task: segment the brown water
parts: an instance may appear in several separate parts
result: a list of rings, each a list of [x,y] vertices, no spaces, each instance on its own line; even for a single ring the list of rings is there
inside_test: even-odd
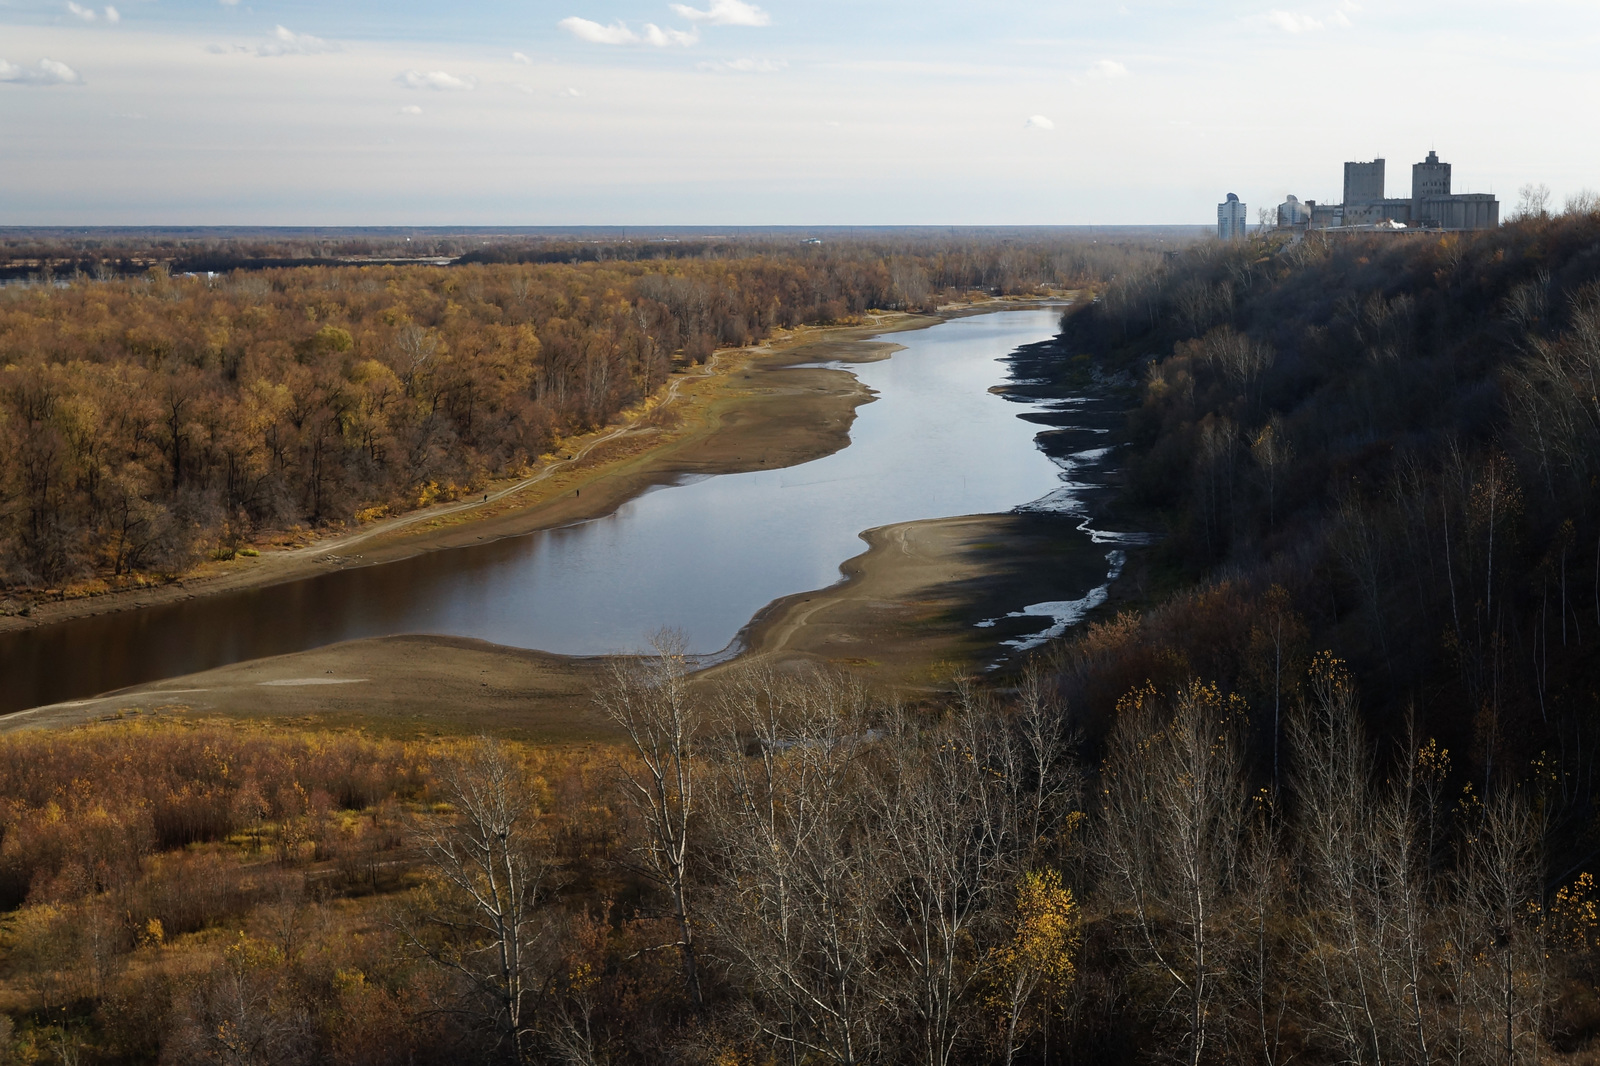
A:
[[[907,347],[886,360],[849,367],[878,397],[859,409],[848,448],[798,467],[700,478],[647,492],[608,516],[569,527],[256,589],[117,613],[0,635],[0,713],[79,698],[135,684],[350,639],[417,632],[481,638],[501,644],[583,656],[635,649],[663,625],[682,629],[695,653],[724,650],[759,609],[779,597],[835,583],[841,563],[862,551],[861,531],[890,523],[955,515],[1003,512],[1062,490],[1062,470],[1034,444],[1038,427],[1016,417],[1028,408],[988,392],[1007,380],[1007,354],[1057,332],[1057,311],[1036,309],[959,319],[893,338]]]

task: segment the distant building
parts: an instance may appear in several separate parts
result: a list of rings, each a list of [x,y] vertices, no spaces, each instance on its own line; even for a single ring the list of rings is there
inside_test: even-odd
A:
[[[1345,162],[1344,167],[1344,193],[1342,226],[1375,226],[1391,221],[1405,221],[1409,216],[1409,201],[1385,199],[1386,179],[1386,160],[1380,157],[1368,162]]]
[[[1315,201],[1301,202],[1292,194],[1287,196],[1285,202],[1279,205],[1277,210],[1278,228],[1285,228],[1303,227],[1309,223],[1311,215],[1311,210],[1315,205]]]
[[[1385,159],[1378,158],[1370,162],[1345,162],[1344,167],[1344,184],[1343,195],[1345,204],[1363,204],[1382,200],[1385,192]]]
[[[1246,205],[1233,193],[1228,193],[1225,202],[1218,205],[1218,238],[1222,240],[1244,239],[1247,235],[1248,222]]]
[[[1277,207],[1277,230],[1290,234],[1292,241],[1297,243],[1302,240],[1311,223],[1312,218],[1317,206],[1315,201],[1302,202],[1295,196],[1291,194]]]
[[[1312,211],[1310,228],[1375,227],[1387,230],[1408,229],[1464,230],[1497,228],[1499,204],[1492,194],[1453,194],[1451,164],[1440,161],[1436,152],[1431,150],[1424,161],[1413,164],[1411,197],[1393,199],[1385,196],[1385,160],[1380,157],[1369,162],[1345,162],[1344,167],[1344,202],[1336,208],[1325,205]]]
[[[1430,150],[1425,160],[1413,165],[1413,199],[1432,198],[1430,199],[1447,198],[1451,195],[1451,164],[1439,161],[1436,151]]]

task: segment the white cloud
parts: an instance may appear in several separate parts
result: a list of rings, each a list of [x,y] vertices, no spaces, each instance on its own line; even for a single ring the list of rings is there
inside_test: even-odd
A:
[[[532,95],[534,91],[531,87],[520,83],[510,83],[509,86],[514,91],[527,95]]]
[[[0,83],[8,83],[26,85],[47,85],[82,84],[83,80],[78,73],[65,64],[48,58],[40,59],[36,67],[29,68],[15,65],[0,58]]]
[[[720,73],[770,73],[780,71],[788,66],[787,61],[764,59],[742,58],[729,61],[713,62],[702,62],[697,65],[697,69],[707,72]]]
[[[653,24],[644,24],[642,37],[619,20],[606,25],[575,16],[559,20],[557,25],[581,40],[591,43],[611,45],[627,45],[645,43],[658,47],[693,45],[698,41],[698,30],[683,31],[664,29]]]
[[[420,115],[424,112],[420,106],[414,105],[407,105],[399,108],[397,113],[404,115]]]
[[[693,22],[704,22],[710,25],[763,26],[770,24],[770,15],[757,6],[740,0],[711,0],[708,10],[699,10],[682,3],[671,3],[671,8],[676,14]]]
[[[512,62],[522,65],[531,65],[532,61],[526,54],[519,52],[512,52],[511,56]]]
[[[1029,117],[1024,124],[1024,127],[1029,129],[1052,130],[1055,128],[1054,122],[1046,116],[1036,114]]]
[[[477,79],[470,76],[459,77],[444,71],[421,72],[412,70],[399,75],[396,80],[406,87],[412,89],[425,89],[439,91],[472,90],[477,87]]]
[[[121,17],[118,9],[112,6],[107,6],[104,10],[104,15],[107,22],[111,24],[116,24],[120,22]]]
[[[219,3],[223,6],[227,6],[231,7],[240,5],[240,0],[219,0]]]
[[[576,88],[568,87],[561,90],[557,95],[562,98],[576,99],[584,95]]]
[[[1113,60],[1105,59],[1091,64],[1086,73],[1089,77],[1106,78],[1122,78],[1130,75],[1127,67],[1121,63]]]
[[[1268,24],[1282,31],[1294,34],[1319,31],[1325,28],[1323,22],[1309,15],[1279,10],[1273,10],[1264,17]]]
[[[575,16],[559,20],[557,25],[581,40],[599,44],[629,44],[638,43],[639,37],[620,22],[614,22],[608,26]]]
[[[70,14],[83,21],[88,22],[93,22],[97,20],[98,16],[94,10],[82,7],[71,0],[67,0],[66,7]]]
[[[257,47],[256,51],[258,55],[266,57],[292,55],[311,55],[340,51],[339,46],[308,34],[297,34],[280,24],[275,30],[275,39]]]
[[[653,24],[646,23],[644,27],[646,41],[654,47],[687,46],[695,44],[699,38],[698,30],[682,31],[661,28]]]

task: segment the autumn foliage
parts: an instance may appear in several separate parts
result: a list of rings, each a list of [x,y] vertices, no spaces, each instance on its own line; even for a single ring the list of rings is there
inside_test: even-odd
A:
[[[706,361],[717,348],[752,344],[779,329],[854,321],[868,308],[921,309],[968,296],[1035,292],[1103,269],[1128,253],[1060,240],[1023,247],[936,244],[888,249],[862,243],[834,248],[713,246],[684,257],[545,262],[544,253],[509,251],[456,265],[322,266],[174,277],[163,261],[131,279],[112,272],[0,287],[0,584],[51,587],[98,578],[113,585],[181,572],[206,554],[228,556],[267,531],[353,521],[454,497],[494,477],[525,472],[564,437],[601,425],[661,388],[675,367]]]

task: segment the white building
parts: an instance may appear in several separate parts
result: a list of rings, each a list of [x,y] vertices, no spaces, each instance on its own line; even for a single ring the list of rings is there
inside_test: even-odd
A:
[[[1295,195],[1289,194],[1284,203],[1280,204],[1277,210],[1277,224],[1279,228],[1286,228],[1303,227],[1310,222],[1312,205],[1300,202]]]
[[[1229,193],[1225,202],[1218,205],[1218,238],[1224,240],[1244,239],[1247,235],[1248,222],[1246,205],[1233,193]]]

